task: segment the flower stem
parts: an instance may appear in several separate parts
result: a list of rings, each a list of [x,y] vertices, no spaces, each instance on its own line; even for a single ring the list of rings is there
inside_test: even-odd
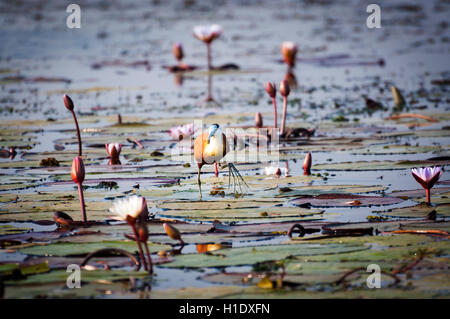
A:
[[[142,261],[145,270],[148,270],[147,264],[145,258],[144,259],[144,254],[142,249],[141,242],[140,242],[135,223],[131,224],[138,248],[139,252],[140,258]]]
[[[426,191],[426,199],[428,204],[430,204],[431,200],[430,202],[430,189],[425,189]]]
[[[214,101],[213,97],[212,96],[212,77],[209,73],[208,78],[208,88],[206,102],[210,102]]]
[[[286,112],[287,114],[287,98],[285,95],[283,98],[283,110],[282,117],[281,130],[280,134],[283,135],[285,132]]]
[[[72,113],[76,127],[78,142],[78,156],[82,157],[82,145],[80,131],[78,123],[75,112],[72,109]]]
[[[210,43],[206,43],[207,49],[207,57],[208,71],[211,71],[212,70],[211,59],[211,45]]]
[[[277,128],[277,111],[276,98],[274,98],[276,97],[272,98],[272,101],[274,109],[274,127]]]
[[[79,197],[81,209],[82,215],[82,220],[83,222],[87,222],[87,218],[85,208],[84,196],[82,186],[82,184],[80,183],[77,184],[78,187]]]
[[[151,258],[147,242],[144,242],[144,246],[146,251],[147,259],[149,267],[149,274],[152,274],[153,272],[153,270]]]

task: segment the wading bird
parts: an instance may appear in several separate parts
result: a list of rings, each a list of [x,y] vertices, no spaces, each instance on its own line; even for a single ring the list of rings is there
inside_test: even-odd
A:
[[[203,165],[214,164],[216,177],[218,174],[218,162],[223,159],[230,149],[225,135],[220,128],[218,124],[214,124],[209,127],[209,129],[201,134],[195,139],[194,146],[194,156],[198,166],[198,183],[200,198],[202,198],[201,185],[201,169]],[[241,181],[247,188],[248,186],[236,168],[232,163],[227,163],[229,170],[229,183],[228,187],[230,187],[231,181],[231,176],[233,179],[234,192],[236,196],[236,183],[242,193]]]

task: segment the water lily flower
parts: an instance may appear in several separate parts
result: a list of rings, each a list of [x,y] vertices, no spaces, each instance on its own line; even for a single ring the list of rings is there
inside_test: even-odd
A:
[[[217,38],[221,35],[223,31],[222,27],[216,24],[214,24],[210,26],[198,26],[194,27],[193,32],[195,37],[205,43],[207,47],[207,60],[208,70],[212,70],[211,55],[211,44],[213,40]]]
[[[281,50],[283,57],[284,62],[290,67],[294,67],[295,65],[296,60],[296,56],[298,48],[296,44],[295,43],[290,41],[285,41],[287,42],[283,42],[281,46]]]
[[[310,152],[309,151],[304,160],[303,167],[305,176],[306,175],[310,175],[311,173],[312,157]]]
[[[268,166],[270,167],[266,167],[263,169],[263,173],[266,175],[270,175],[281,176],[282,174],[286,176],[288,175],[288,170],[287,168],[283,168],[276,166]]]
[[[169,134],[173,139],[177,140],[181,140],[185,137],[188,137],[194,134],[194,124],[192,123],[184,125],[174,127],[169,130]]]
[[[283,97],[283,107],[282,120],[280,132],[281,135],[284,135],[285,131],[285,125],[287,113],[287,98],[290,93],[290,88],[288,82],[285,80],[283,80],[280,84],[280,93]]]
[[[112,143],[108,144],[105,144],[105,147],[107,152],[110,157],[117,158],[120,154],[122,146],[122,144],[116,143]]]
[[[86,222],[87,220],[85,208],[84,198],[82,186],[85,176],[85,170],[83,161],[81,157],[78,156],[73,159],[71,173],[71,177],[74,183],[76,183],[78,188],[79,193],[79,197],[83,222]]]
[[[195,37],[200,40],[206,43],[211,43],[214,39],[218,38],[222,34],[223,30],[221,26],[216,24],[215,24],[208,26],[204,26],[202,25],[194,27],[193,32]]]
[[[426,198],[428,205],[430,202],[430,190],[439,179],[442,174],[441,167],[425,167],[423,168],[412,168],[411,172],[413,176],[416,180],[426,191]]]
[[[184,245],[184,242],[181,237],[181,234],[178,229],[171,225],[167,223],[164,223],[163,226],[167,235],[171,238],[175,240],[179,240],[181,245]]]
[[[272,103],[274,108],[274,127],[277,128],[277,115],[276,96],[276,84],[273,82],[267,82],[264,86],[265,89],[268,94],[272,99]]]
[[[63,100],[66,108],[71,112],[75,123],[78,141],[78,156],[82,156],[82,144],[79,126],[78,123],[75,112],[74,111],[74,104],[72,100],[69,96],[65,94],[63,97]]]
[[[145,206],[146,202],[145,198],[140,196],[135,195],[133,196],[115,201],[112,206],[109,210],[112,218],[118,220],[125,221],[130,224],[135,224],[137,219],[145,210]]]
[[[143,262],[145,270],[148,270],[147,264],[144,255],[141,245],[141,241],[136,226],[136,222],[140,215],[146,211],[146,201],[144,197],[134,195],[130,197],[124,199],[120,199],[114,202],[112,206],[109,210],[112,218],[117,220],[126,221],[131,227],[133,231],[134,235],[138,248],[140,257]]]

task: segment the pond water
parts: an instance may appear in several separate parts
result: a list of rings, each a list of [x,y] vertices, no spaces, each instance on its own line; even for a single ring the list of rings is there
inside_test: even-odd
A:
[[[433,250],[428,259],[436,268],[436,273],[417,273],[417,289],[407,294],[402,286],[384,290],[385,296],[362,292],[342,293],[342,297],[446,297],[450,275],[447,265],[441,278],[437,274],[449,249],[447,237],[393,234],[405,224],[414,229],[449,231],[449,126],[450,34],[447,21],[450,4],[440,1],[416,1],[404,2],[378,1],[382,13],[380,30],[366,27],[366,1],[352,0],[324,1],[177,1],[77,1],[81,9],[81,29],[68,29],[65,4],[57,1],[23,3],[0,0],[0,147],[4,153],[13,146],[18,154],[0,157],[0,274],[8,276],[12,262],[19,267],[48,262],[44,271],[31,270],[26,278],[5,279],[5,297],[59,296],[66,280],[59,273],[68,265],[105,241],[135,253],[124,235],[129,230],[119,224],[106,224],[66,231],[53,223],[53,212],[64,211],[75,220],[80,220],[77,188],[70,178],[70,166],[79,149],[72,117],[61,99],[67,93],[73,100],[81,131],[86,169],[85,194],[88,219],[103,222],[109,218],[108,209],[115,199],[139,193],[149,201],[149,244],[154,247],[152,257],[158,260],[153,278],[131,275],[152,286],[150,297],[276,296],[277,291],[267,291],[241,278],[252,272],[263,278],[261,263],[284,261],[289,280],[302,288],[291,291],[293,297],[328,297],[329,285],[350,269],[375,260],[391,270],[399,267],[395,263],[415,249]],[[274,125],[273,105],[263,86],[268,80],[280,84],[289,71],[281,59],[280,44],[291,40],[298,45],[297,62],[292,74],[286,125],[290,128],[315,128],[313,136],[280,140],[280,153],[271,158],[265,153],[260,161],[234,162],[250,187],[244,197],[235,197],[227,187],[228,169],[221,169],[217,179],[210,164],[202,169],[203,202],[199,202],[196,163],[191,155],[186,161],[169,156],[180,145],[167,134],[170,128],[200,120],[204,128],[218,122],[222,128],[255,128],[255,112],[261,112],[265,127]],[[373,242],[353,237],[313,239],[322,250],[317,253],[289,251],[289,245],[310,245],[309,241],[289,238],[286,233],[295,222],[307,227],[373,227],[388,236],[374,236]],[[85,287],[70,297],[143,297],[125,284],[129,276],[114,271],[133,271],[122,259],[101,288],[95,274],[88,278]],[[212,43],[212,65],[236,64],[239,69],[206,71],[206,46],[191,34],[195,25],[216,23],[223,27],[223,34]],[[432,206],[424,207],[425,192],[411,175],[411,167],[440,165],[444,172],[432,190]],[[165,260],[156,252],[172,250],[176,242],[164,235],[164,220],[178,226],[187,244],[180,254]],[[178,64],[172,54],[172,43],[183,43],[184,63],[199,67],[193,71],[171,74],[166,67]],[[104,143],[122,142],[121,165],[110,166]],[[224,262],[212,262],[206,254],[200,254],[198,244],[231,243],[231,247],[208,252]],[[288,169],[288,176],[264,176],[263,169],[269,165]],[[391,86],[399,89],[407,105],[396,109]],[[312,175],[305,176],[302,166],[306,153],[312,152]],[[226,233],[208,232],[215,219],[230,227]],[[319,196],[354,195],[331,204]],[[320,263],[324,257],[330,268],[310,267],[303,258]],[[264,258],[245,250],[249,247],[270,250]],[[42,167],[41,160],[55,157],[59,167]],[[356,244],[374,254],[344,251]],[[82,246],[58,251],[62,240]],[[439,225],[426,219],[431,210],[437,211]],[[118,185],[109,189],[99,186],[102,181],[115,181]],[[328,250],[343,255],[342,259],[327,259]],[[381,103],[381,108],[371,109],[365,98]],[[283,102],[278,91],[278,124],[280,120]],[[223,198],[212,191],[214,187],[225,187]],[[309,205],[297,205],[296,199],[311,198]],[[209,83],[214,102],[205,102]],[[375,196],[374,203],[364,204],[365,196]],[[408,118],[388,118],[400,114],[414,114]],[[184,141],[189,154],[193,138]],[[142,143],[142,149],[132,142],[133,137]],[[50,249],[44,253],[38,249],[41,244]],[[251,152],[250,145],[236,152]],[[378,260],[376,250],[387,254]],[[386,205],[381,199],[396,199]],[[294,267],[301,262],[304,272]],[[235,235],[243,229],[244,238]],[[370,215],[379,218],[372,224]]]

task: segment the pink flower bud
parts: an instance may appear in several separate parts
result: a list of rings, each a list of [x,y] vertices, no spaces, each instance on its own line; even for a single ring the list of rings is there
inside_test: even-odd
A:
[[[63,97],[64,102],[65,106],[69,111],[73,111],[74,107],[73,101],[72,100],[69,96],[65,94]]]
[[[85,170],[83,161],[81,157],[78,156],[73,159],[71,174],[71,177],[73,181],[77,184],[82,184],[84,180],[85,176]]]
[[[287,97],[290,93],[290,88],[288,82],[285,80],[283,80],[280,84],[280,94],[285,97]]]
[[[267,82],[264,86],[265,89],[268,94],[271,98],[274,98],[276,95],[276,86],[274,82]]]
[[[312,161],[312,157],[310,152],[307,153],[309,154],[307,154],[303,163],[303,167],[304,171],[305,172],[309,173],[311,169]]]
[[[183,49],[181,44],[180,43],[177,43],[173,44],[173,53],[176,60],[181,61],[183,59],[184,55]]]
[[[263,125],[263,121],[262,116],[260,112],[257,112],[255,115],[255,125],[257,128],[261,128]]]
[[[295,66],[296,58],[296,56],[298,48],[296,44],[292,42],[283,42],[281,46],[281,50],[283,57],[284,62],[290,66]]]

